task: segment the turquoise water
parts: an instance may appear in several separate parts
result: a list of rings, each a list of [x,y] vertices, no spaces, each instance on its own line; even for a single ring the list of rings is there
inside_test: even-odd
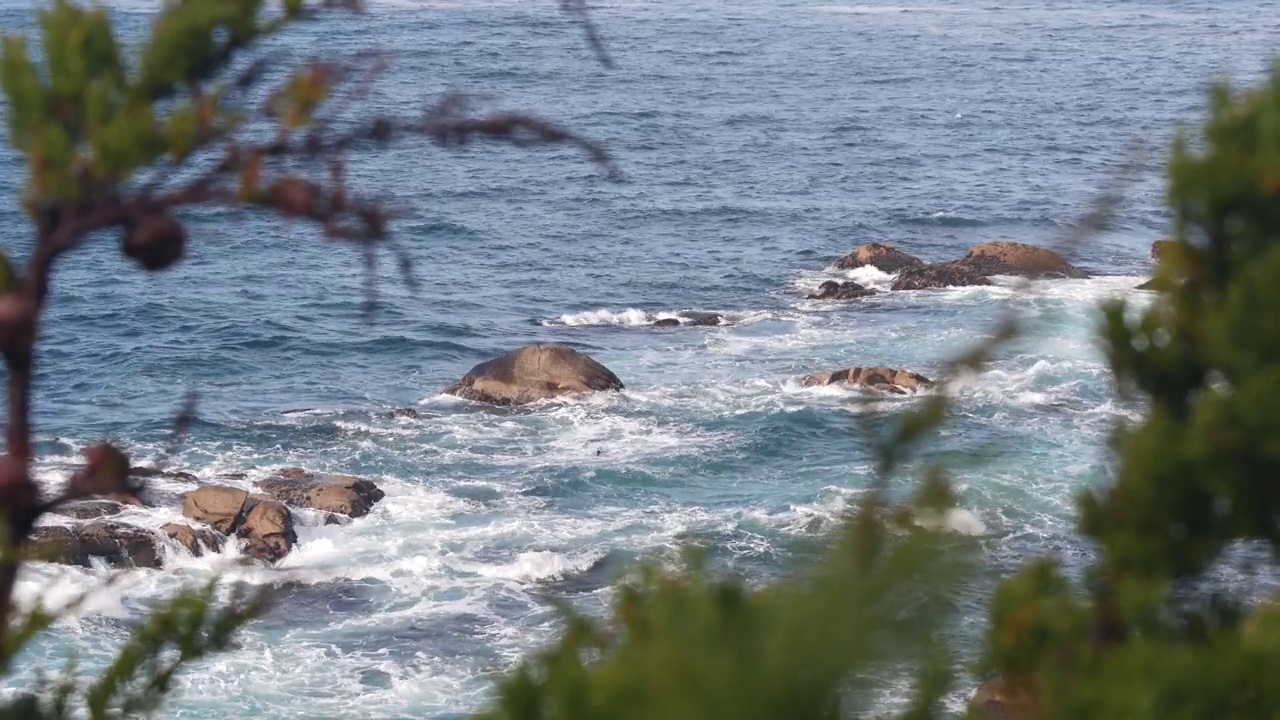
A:
[[[751,0],[601,3],[596,14],[620,67],[603,70],[553,2],[373,2],[368,16],[310,22],[278,44],[284,58],[390,48],[395,65],[368,102],[381,111],[409,113],[447,89],[477,91],[490,107],[537,111],[609,144],[626,177],[612,183],[571,150],[473,146],[460,153],[412,144],[356,157],[352,177],[410,212],[396,228],[424,283],[415,295],[386,267],[376,321],[362,319],[362,258],[302,226],[207,209],[187,217],[196,240],[187,263],[163,276],[141,276],[104,239],[63,265],[46,333],[38,408],[42,476],[56,479],[91,441],[110,435],[144,461],[161,453],[172,414],[188,390],[199,392],[201,418],[172,464],[209,476],[288,464],[371,476],[388,494],[372,514],[347,526],[325,527],[303,514],[300,545],[279,569],[231,568],[234,557],[173,557],[173,570],[133,572],[39,642],[26,668],[78,654],[87,669],[103,663],[143,606],[184,583],[221,572],[255,584],[289,583],[275,612],[246,632],[243,647],[187,674],[173,717],[455,718],[483,705],[493,676],[556,633],[552,596],[600,608],[610,576],[630,560],[702,541],[720,564],[766,582],[809,558],[869,481],[872,415],[892,415],[917,401],[800,387],[796,378],[815,370],[882,363],[930,374],[984,333],[1011,303],[1027,318],[1028,334],[958,392],[957,416],[930,454],[952,460],[975,448],[995,451],[991,462],[957,470],[962,510],[952,530],[978,535],[985,554],[979,587],[1028,556],[1054,553],[1078,568],[1089,550],[1071,529],[1071,500],[1077,489],[1106,480],[1108,428],[1141,409],[1117,400],[1093,338],[1101,300],[1126,294],[1149,273],[1148,247],[1166,231],[1158,163],[1177,123],[1195,124],[1212,79],[1257,80],[1277,48],[1277,2],[1125,2],[1103,0],[1005,5],[956,2],[904,7]],[[1115,224],[1074,256],[1095,279],[1037,283],[1023,295],[1006,286],[888,294],[845,306],[803,299],[822,279],[848,277],[887,288],[889,275],[824,270],[829,261],[864,242],[887,241],[932,261],[957,257],[970,245],[998,238],[1052,244],[1129,161],[1135,141],[1150,148],[1152,171],[1128,189]],[[534,340],[569,343],[607,364],[629,388],[617,395],[495,411],[438,394],[479,361]],[[63,598],[99,585],[107,573],[41,565],[23,576],[21,595]],[[28,229],[14,202],[22,167],[9,149],[0,150],[0,232],[7,247],[24,249]],[[732,323],[712,328],[650,328],[647,319],[689,310],[722,312]],[[977,586],[965,601],[956,641],[970,655],[982,620]],[[140,28],[156,5],[135,0],[108,3],[125,27]],[[0,25],[29,28],[32,4],[0,0]],[[179,512],[155,508],[127,518],[157,528]],[[881,707],[901,697],[896,678],[885,678]],[[420,419],[390,419],[385,411],[411,405]]]

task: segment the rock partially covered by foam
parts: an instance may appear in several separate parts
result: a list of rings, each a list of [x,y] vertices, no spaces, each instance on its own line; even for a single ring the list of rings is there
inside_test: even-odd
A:
[[[617,376],[606,367],[588,356],[563,345],[543,344],[522,347],[507,354],[475,366],[456,384],[446,389],[446,393],[470,400],[500,405],[517,405],[566,395],[621,390],[625,388]]]
[[[1050,250],[1022,243],[1003,241],[996,241],[973,246],[961,260],[905,268],[898,275],[891,286],[892,290],[910,290],[947,287],[987,286],[992,284],[989,278],[994,275],[1007,275],[1031,278],[1088,278],[1088,273],[1067,262],[1061,255]]]
[[[835,263],[835,267],[843,269],[852,269],[867,266],[872,266],[886,273],[896,273],[908,268],[919,267],[925,264],[921,259],[901,251],[889,244],[877,243],[870,243],[859,247]]]
[[[305,508],[357,518],[367,515],[374,504],[385,496],[384,492],[369,480],[353,476],[309,472],[300,468],[287,468],[257,483],[263,494],[292,506]]]
[[[161,563],[156,534],[146,529],[123,523],[104,521],[97,521],[73,526],[48,526],[35,528],[31,536],[31,548],[35,557],[53,562],[89,567],[92,559],[97,558],[114,567],[133,568],[159,568]]]
[[[224,486],[205,486],[188,494],[184,500],[183,513],[187,518],[206,525],[223,534],[236,536],[243,541],[243,552],[252,557],[269,562],[275,562],[287,555],[297,541],[291,513],[283,503],[265,497],[251,495],[245,490]]]
[[[222,535],[208,528],[196,528],[180,523],[169,523],[160,528],[166,535],[183,547],[192,555],[200,558],[206,550],[216,553],[222,550],[225,539]]]
[[[833,300],[844,300],[861,298],[876,294],[874,290],[865,287],[856,282],[850,281],[841,282],[830,280],[824,282],[812,293],[808,295],[808,299]]]
[[[1012,275],[1036,278],[1089,278],[1088,273],[1070,264],[1059,254],[1047,249],[1027,244],[1007,241],[996,241],[975,246],[958,262],[988,275]]]
[[[805,386],[823,386],[835,384],[844,384],[860,386],[897,394],[905,394],[933,387],[933,383],[923,375],[909,371],[885,367],[855,367],[836,371],[814,373],[803,378],[800,383]]]
[[[988,286],[992,284],[986,274],[975,268],[958,261],[943,263],[937,263],[904,270],[896,276],[891,286],[891,290],[914,290],[934,288],[978,286]]]
[[[720,313],[706,312],[690,312],[683,313],[678,317],[659,318],[652,323],[654,327],[704,326],[718,326],[727,323]]]

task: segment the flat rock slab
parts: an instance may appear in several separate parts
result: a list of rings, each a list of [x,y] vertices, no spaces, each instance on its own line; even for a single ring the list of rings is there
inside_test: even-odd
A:
[[[104,500],[84,500],[67,503],[50,511],[54,514],[81,520],[91,520],[120,514],[124,509],[124,505],[115,501],[102,499]]]
[[[375,504],[386,495],[373,481],[353,476],[310,472],[297,468],[291,468],[256,483],[264,495],[289,505],[357,518],[367,515]]]
[[[37,558],[59,563],[89,567],[93,558],[100,558],[113,567],[132,568],[158,568],[161,564],[157,535],[152,531],[128,524],[106,521],[96,521],[80,525],[38,527],[31,534],[30,549]]]

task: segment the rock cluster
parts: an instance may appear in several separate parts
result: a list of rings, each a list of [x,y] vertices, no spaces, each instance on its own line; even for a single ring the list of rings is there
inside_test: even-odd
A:
[[[805,386],[822,386],[836,384],[845,384],[866,387],[895,394],[904,394],[933,388],[933,383],[923,375],[909,371],[885,367],[853,367],[834,371],[815,373],[802,378],[801,384]]]
[[[309,472],[298,468],[286,468],[258,482],[259,493],[225,485],[203,485],[183,495],[171,498],[191,524],[169,523],[156,530],[113,519],[141,503],[110,499],[93,499],[69,503],[54,512],[70,519],[88,521],[65,525],[49,525],[36,528],[31,537],[31,549],[38,559],[88,567],[94,558],[114,567],[155,568],[163,565],[166,545],[178,545],[194,556],[221,551],[229,539],[238,542],[243,554],[269,563],[278,562],[297,544],[292,508],[307,508],[326,513],[328,522],[338,522],[337,517],[357,518],[365,516],[385,495],[372,481],[352,476]],[[143,470],[130,473],[143,480],[161,477],[198,484],[199,479],[188,473],[165,473]]]
[[[946,287],[987,286],[992,276],[1017,276],[1031,278],[1088,278],[1088,273],[1068,262],[1059,254],[1044,248],[1017,242],[997,241],[973,246],[961,259],[929,264],[888,244],[874,243],[861,246],[835,263],[837,269],[848,269],[871,266],[895,275],[890,290],[915,290]],[[809,298],[842,300],[865,296],[852,290],[843,292],[838,289],[842,284],[835,281],[825,281]]]

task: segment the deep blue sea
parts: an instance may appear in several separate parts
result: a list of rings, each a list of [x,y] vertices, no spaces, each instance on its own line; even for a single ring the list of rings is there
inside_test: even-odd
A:
[[[190,257],[172,272],[144,276],[104,237],[61,265],[42,345],[38,414],[42,477],[58,479],[89,443],[109,436],[143,461],[158,459],[185,394],[198,392],[200,419],[169,465],[211,477],[229,471],[256,476],[284,464],[370,476],[388,495],[368,518],[328,528],[302,514],[299,547],[277,569],[236,567],[234,553],[196,560],[174,551],[173,569],[132,571],[38,641],[9,691],[76,653],[86,671],[102,666],[147,603],[216,573],[259,585],[289,581],[275,610],[244,633],[242,646],[187,673],[166,716],[177,718],[457,718],[484,706],[494,677],[556,634],[555,596],[598,610],[609,599],[608,579],[637,557],[665,556],[689,541],[708,545],[717,564],[764,583],[810,560],[870,479],[874,422],[918,401],[799,386],[802,374],[854,365],[891,365],[929,374],[985,333],[1011,304],[1027,319],[1027,332],[983,375],[961,383],[954,418],[928,455],[946,461],[984,450],[991,461],[956,469],[962,507],[951,530],[977,535],[985,558],[955,633],[963,658],[974,656],[983,587],[1027,557],[1050,553],[1079,568],[1089,548],[1072,530],[1073,493],[1108,478],[1107,431],[1142,408],[1116,398],[1095,339],[1099,302],[1127,294],[1150,273],[1149,244],[1167,231],[1161,167],[1176,126],[1199,122],[1212,81],[1256,82],[1280,45],[1280,2],[1231,0],[1086,0],[908,5],[756,0],[598,1],[595,15],[618,67],[598,65],[577,26],[550,2],[374,0],[364,17],[341,15],[301,25],[271,46],[282,60],[387,50],[393,65],[360,109],[412,115],[446,91],[474,92],[481,107],[536,112],[608,145],[624,176],[611,181],[573,149],[475,145],[452,151],[417,142],[352,157],[353,183],[405,210],[394,231],[422,282],[417,293],[404,286],[388,258],[380,267],[377,317],[365,319],[362,255],[321,239],[313,227],[217,209],[189,213]],[[1137,142],[1147,147],[1148,172],[1128,189],[1113,226],[1073,255],[1095,279],[891,294],[845,305],[803,299],[821,280],[846,276],[825,266],[862,242],[887,242],[934,261],[992,239],[1054,244],[1134,156]],[[566,342],[607,364],[628,386],[621,394],[495,411],[439,394],[474,364],[526,343]],[[24,166],[7,145],[0,153],[0,243],[21,256],[31,229],[16,203]],[[22,576],[21,597],[63,599],[100,586],[109,572],[37,565]],[[732,323],[721,327],[649,328],[652,319],[691,310],[722,312]],[[156,2],[108,0],[107,5],[133,38],[157,8]],[[15,32],[33,27],[33,3],[0,0],[0,26]],[[155,527],[180,517],[177,509],[133,510],[125,519]],[[900,678],[885,678],[876,709],[891,709],[902,696]],[[890,276],[860,269],[850,276],[884,289]],[[416,407],[420,419],[387,418],[398,407]]]

